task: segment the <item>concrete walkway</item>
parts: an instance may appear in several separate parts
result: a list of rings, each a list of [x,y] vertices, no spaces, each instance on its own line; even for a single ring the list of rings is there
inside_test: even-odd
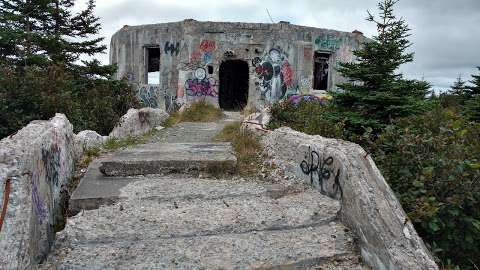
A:
[[[147,144],[114,153],[93,162],[70,201],[71,210],[78,214],[69,219],[66,229],[58,234],[55,247],[42,269],[363,269],[360,265],[352,235],[338,220],[339,203],[299,184],[295,189],[282,184],[230,176],[220,179],[207,177],[209,167],[219,166],[228,170],[235,166],[236,160],[230,145],[210,143],[225,124],[240,116],[230,113],[226,120],[218,123],[182,123],[172,128],[162,130]]]

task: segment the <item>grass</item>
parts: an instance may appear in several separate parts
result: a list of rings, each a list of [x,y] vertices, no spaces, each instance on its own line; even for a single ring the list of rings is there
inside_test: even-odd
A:
[[[231,142],[237,158],[237,173],[241,175],[248,176],[256,175],[258,173],[261,162],[261,152],[262,146],[260,142],[260,138],[250,131],[241,129],[241,122],[235,122],[226,125],[222,131],[215,137],[215,141],[224,142]]]
[[[200,100],[191,104],[186,110],[180,113],[172,113],[168,119],[164,122],[163,127],[169,127],[173,126],[178,123],[183,122],[214,122],[219,120],[223,118],[224,116],[221,110],[213,105],[204,100]]]

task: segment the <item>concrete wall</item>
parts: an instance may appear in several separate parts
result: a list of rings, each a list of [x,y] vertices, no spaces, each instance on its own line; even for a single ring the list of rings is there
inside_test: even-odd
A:
[[[71,180],[74,172],[73,132],[72,126],[64,115],[58,114],[49,121],[34,121],[11,137],[7,137],[0,141],[0,211],[6,207],[6,215],[0,233],[0,269],[37,269],[37,263],[48,253],[53,243],[55,230],[62,227],[64,223],[63,213],[67,187]],[[10,195],[4,188],[10,189]],[[3,201],[9,201],[6,206]]]
[[[189,102],[202,98],[218,105],[219,77],[220,64],[225,60],[238,59],[246,61],[249,65],[249,83],[248,102],[250,106],[260,108],[291,94],[306,93],[312,92],[314,62],[313,61],[315,51],[331,52],[329,88],[335,89],[335,85],[343,81],[334,68],[339,62],[347,62],[355,60],[351,50],[358,48],[365,39],[361,33],[351,33],[293,25],[283,22],[276,24],[204,22],[186,20],[181,22],[136,26],[125,26],[111,38],[110,63],[118,65],[117,79],[126,78],[133,82],[141,84],[147,83],[146,59],[146,47],[159,46],[161,50],[160,63],[160,83],[155,94],[148,94],[143,86],[138,87],[140,98],[155,107],[166,108],[161,104],[173,98],[180,103]],[[150,97],[157,95],[158,102],[151,102]],[[266,68],[273,68],[274,73],[269,75]],[[208,74],[208,65],[213,69],[213,74]]]
[[[388,185],[370,156],[358,145],[345,141],[307,135],[287,128],[281,128],[268,133],[264,139],[265,151],[273,163],[289,173],[304,180],[307,184],[312,185],[323,193],[341,202],[341,215],[344,222],[353,229],[358,237],[363,259],[375,269],[438,269],[422,240],[417,234],[412,224],[407,217],[394,193]]]

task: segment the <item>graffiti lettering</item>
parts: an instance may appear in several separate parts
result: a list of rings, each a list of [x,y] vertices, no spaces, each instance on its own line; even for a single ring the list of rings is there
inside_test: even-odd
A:
[[[159,87],[154,85],[141,85],[138,90],[137,95],[137,96],[139,100],[144,106],[154,108],[159,108],[158,99]]]
[[[40,195],[38,189],[38,178],[33,178],[35,179],[32,179],[32,200],[34,207],[34,209],[38,222],[43,225],[43,221],[47,218],[48,214],[48,212],[47,208]]]
[[[180,42],[178,42],[175,44],[168,41],[165,44],[164,50],[165,54],[170,54],[172,57],[175,54],[177,57],[180,52]]]
[[[331,157],[321,158],[319,153],[309,147],[308,151],[305,155],[305,159],[300,163],[300,167],[303,173],[310,176],[310,182],[313,186],[315,182],[318,186],[321,193],[328,195],[335,198],[339,195],[340,200],[343,196],[343,190],[340,184],[340,169],[338,169],[335,175],[334,174],[333,163],[334,159]],[[333,185],[331,189],[327,186],[333,174],[334,176]]]
[[[198,97],[203,96],[217,97],[218,95],[215,89],[216,84],[214,78],[202,79],[194,78],[196,79],[190,79],[186,81],[185,86],[186,91],[188,96]]]
[[[323,49],[330,50],[334,51],[340,48],[342,41],[337,37],[333,35],[326,35],[324,36],[320,36],[315,39],[315,43],[318,47],[319,49]]]
[[[60,166],[59,161],[60,163],[60,157],[59,156],[60,150],[57,145],[52,145],[51,149],[47,150],[48,149],[42,149],[42,160],[45,167],[46,174],[46,178],[54,185],[52,186],[58,187],[59,181],[59,174],[58,169]]]
[[[204,52],[210,53],[214,51],[216,49],[216,45],[215,41],[211,40],[202,40],[200,44],[200,50]]]

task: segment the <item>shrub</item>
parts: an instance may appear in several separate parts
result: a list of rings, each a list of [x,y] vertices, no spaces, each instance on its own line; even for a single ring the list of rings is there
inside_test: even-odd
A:
[[[433,109],[425,114],[397,120],[377,136],[373,136],[370,129],[362,135],[356,135],[342,130],[341,123],[336,123],[329,117],[333,109],[313,103],[301,103],[296,107],[283,102],[273,106],[271,110],[272,116],[270,127],[288,126],[302,132],[353,141],[361,145],[372,154],[373,158],[399,199],[418,232],[439,260],[447,267],[457,265],[464,269],[472,269],[480,264],[480,187],[480,125],[469,121],[459,112],[433,104]]]
[[[430,246],[437,256],[445,263],[449,260],[465,269],[473,269],[473,264],[480,265],[480,195],[480,125],[471,123],[452,111],[438,108],[424,115],[406,118],[398,122],[396,127],[389,127],[380,137],[377,143],[378,148],[374,150],[374,158],[390,185],[395,191],[403,206],[419,233]]]
[[[94,130],[103,135],[108,135],[121,116],[126,113],[129,108],[139,106],[129,85],[124,81],[119,81],[75,76],[63,66],[51,66],[47,69],[31,68],[24,72],[16,71],[7,67],[1,67],[0,84],[0,137],[6,136],[16,131],[35,119],[49,119],[56,113],[64,113],[73,125],[75,132],[87,129]]]

